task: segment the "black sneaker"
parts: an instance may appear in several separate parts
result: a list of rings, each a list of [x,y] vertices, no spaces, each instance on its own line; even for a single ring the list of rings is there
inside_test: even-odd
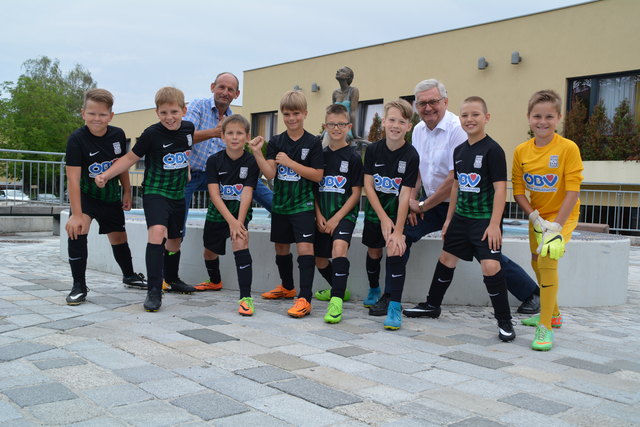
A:
[[[403,310],[403,314],[407,317],[423,317],[438,318],[441,313],[441,307],[436,307],[430,304],[424,302],[420,303],[414,307]]]
[[[86,301],[86,297],[89,290],[85,284],[78,283],[74,283],[71,292],[67,295],[66,299],[67,305],[78,305]]]
[[[513,326],[512,322],[509,318],[509,320],[498,320],[498,324],[499,336],[500,340],[505,342],[509,342],[515,339],[516,335]]]
[[[197,291],[194,287],[189,285],[184,282],[179,278],[177,280],[170,282],[163,282],[162,289],[167,292],[171,292],[185,294],[190,294]]]
[[[525,300],[519,307],[517,310],[518,313],[527,314],[536,314],[540,312],[540,299],[539,295],[533,294]]]
[[[386,316],[387,314],[389,304],[390,300],[390,294],[384,293],[376,303],[369,308],[369,315],[374,316]]]
[[[158,311],[161,306],[162,302],[162,290],[157,291],[151,290],[148,293],[143,305],[144,309],[149,312],[154,312]]]
[[[138,289],[143,290],[147,290],[147,282],[144,275],[141,273],[135,273],[130,276],[124,276],[122,281],[126,287]]]

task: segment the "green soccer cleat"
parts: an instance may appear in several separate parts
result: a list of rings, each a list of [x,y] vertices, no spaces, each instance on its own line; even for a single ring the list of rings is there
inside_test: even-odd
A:
[[[329,287],[328,289],[324,289],[316,292],[314,295],[315,298],[321,301],[329,301],[331,298],[331,290]],[[344,295],[343,301],[349,301],[351,296],[350,291],[346,288]]]
[[[332,297],[329,302],[327,312],[324,317],[325,322],[333,324],[339,323],[342,319],[342,314],[343,310],[342,303],[343,305],[343,300],[337,297]]]
[[[542,351],[548,351],[552,348],[553,344],[553,331],[549,330],[543,325],[538,325],[536,331],[534,339],[531,346],[533,350]]]
[[[540,316],[541,315],[537,314],[533,316],[522,320],[521,319],[521,323],[526,326],[538,327]],[[561,328],[563,323],[563,319],[560,313],[558,316],[552,316],[551,324],[552,328]]]

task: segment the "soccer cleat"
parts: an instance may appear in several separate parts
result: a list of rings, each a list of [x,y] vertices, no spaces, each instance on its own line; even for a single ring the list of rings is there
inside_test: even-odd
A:
[[[551,349],[553,345],[553,331],[549,330],[543,325],[538,325],[536,330],[534,339],[531,345],[531,349],[539,351],[547,351]]]
[[[388,307],[387,316],[383,324],[385,329],[392,330],[396,330],[400,329],[402,321],[402,308],[400,302],[390,301]]]
[[[403,314],[408,317],[413,317],[411,318],[419,317],[423,317],[438,318],[441,313],[441,307],[436,307],[430,304],[423,302],[415,306],[415,307],[403,310]]]
[[[534,314],[539,313],[540,309],[540,299],[539,295],[532,294],[518,307],[517,312],[523,314]]]
[[[214,291],[218,291],[222,289],[223,285],[222,280],[218,283],[214,283],[209,280],[206,281],[198,284],[193,287],[197,291],[207,291],[211,290]]]
[[[297,298],[293,306],[287,312],[291,317],[300,318],[310,314],[312,306],[305,298]]]
[[[281,298],[289,299],[293,298],[297,295],[295,289],[288,290],[281,285],[279,285],[272,290],[261,294],[261,297],[265,299],[283,299]]]
[[[498,324],[499,336],[500,340],[507,342],[514,340],[516,336],[511,319],[507,319],[505,320],[498,320]]]
[[[253,315],[255,310],[253,300],[253,298],[249,297],[245,297],[239,300],[239,304],[238,313],[243,316],[251,316]]]
[[[89,290],[85,284],[79,283],[74,283],[71,292],[67,295],[66,299],[67,305],[78,305],[86,301],[86,297]]]
[[[531,326],[535,327],[539,325],[540,314],[537,314],[533,316],[522,320],[521,319],[521,323],[526,326]],[[561,328],[563,323],[563,319],[560,313],[556,316],[552,316],[551,324],[552,328]]]
[[[158,311],[161,306],[162,302],[162,290],[148,290],[146,299],[143,304],[144,309],[148,312],[154,312]]]
[[[178,278],[176,281],[169,282],[163,281],[162,289],[167,292],[179,293],[184,294],[190,294],[196,291],[194,287],[187,284]]]
[[[367,296],[363,302],[363,306],[368,308],[372,306],[380,299],[381,291],[379,287],[375,287],[377,288],[370,288]]]
[[[333,324],[338,323],[342,320],[342,314],[343,310],[342,308],[343,300],[338,297],[332,297],[329,302],[327,312],[324,317],[324,322]]]
[[[330,288],[328,289],[324,289],[316,292],[314,295],[315,298],[321,301],[328,301],[332,298],[331,295],[331,290]],[[349,290],[345,289],[344,297],[342,300],[346,302],[350,300],[351,295]]]
[[[147,290],[147,282],[144,275],[141,273],[135,273],[130,276],[123,276],[122,281],[126,287],[143,290]]]
[[[374,305],[369,308],[369,315],[374,316],[383,316],[387,315],[388,308],[390,299],[390,294],[384,293],[380,298]]]

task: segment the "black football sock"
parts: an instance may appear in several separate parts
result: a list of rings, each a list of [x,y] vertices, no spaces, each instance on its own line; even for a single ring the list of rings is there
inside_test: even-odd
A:
[[[87,242],[87,234],[83,235],[78,235],[76,240],[68,239],[68,255],[69,263],[74,283],[78,283],[84,285],[86,284],[85,275],[88,255]]]
[[[297,258],[299,270],[300,284],[300,297],[305,298],[307,302],[311,302],[313,281],[314,276],[315,264],[315,257],[312,255],[301,255]]]
[[[276,262],[283,287],[288,290],[294,290],[293,269],[293,261],[292,254],[288,253],[290,254],[284,255],[276,255]]]
[[[167,251],[165,248],[164,257],[164,278],[167,283],[170,283],[178,280],[179,276],[178,274],[180,258],[180,250],[173,252]]]
[[[331,297],[338,297],[344,300],[344,296],[347,285],[347,280],[349,275],[350,263],[347,257],[338,257],[333,260],[333,280],[331,292]]]
[[[158,291],[162,289],[164,256],[164,246],[161,244],[157,244],[147,243],[145,259],[146,263],[148,289]]]
[[[330,259],[327,267],[323,268],[318,268],[318,270],[322,277],[328,282],[329,286],[332,286],[333,276],[332,262]]]
[[[205,260],[205,264],[209,277],[210,282],[217,284],[221,282],[221,276],[219,266],[219,256],[214,260]]]
[[[124,277],[132,276],[134,273],[131,254],[130,248],[127,241],[123,243],[116,245],[112,245],[112,251],[115,259],[121,269],[122,273]]]
[[[240,288],[240,298],[251,297],[252,273],[252,259],[248,249],[242,249],[234,252],[239,288]]]
[[[454,274],[455,268],[450,268],[438,261],[432,280],[427,299],[427,303],[436,307],[440,307],[445,294],[451,283]]]
[[[405,263],[401,256],[388,256],[386,260],[386,266],[390,273],[390,283],[391,287],[388,291],[390,294],[390,301],[400,302],[402,295],[405,279],[405,274],[406,272]]]
[[[494,311],[494,315],[497,320],[511,320],[511,316],[508,298],[506,282],[501,271],[498,272],[498,273],[492,276],[484,276],[484,282],[490,297]]]
[[[369,283],[370,288],[378,288],[379,286],[380,267],[382,258],[376,258],[378,259],[371,258],[367,253],[365,266]]]

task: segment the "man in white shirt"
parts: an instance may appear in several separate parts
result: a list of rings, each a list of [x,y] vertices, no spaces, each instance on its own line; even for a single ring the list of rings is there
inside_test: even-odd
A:
[[[410,252],[410,246],[427,234],[441,229],[445,221],[449,204],[449,197],[454,180],[453,175],[453,152],[455,147],[467,140],[467,135],[462,128],[458,116],[447,110],[448,100],[446,89],[442,83],[434,79],[420,81],[415,88],[415,107],[422,120],[414,128],[412,135],[412,144],[420,155],[419,178],[410,198],[410,224],[405,229],[407,247],[405,254],[407,262]],[[539,312],[539,290],[537,284],[519,265],[502,255],[501,266],[509,291],[523,303],[518,309],[519,313],[534,314]],[[404,310],[404,314],[411,317],[434,316],[423,309],[421,304],[415,308]],[[386,315],[384,295],[377,304],[370,308],[370,315]],[[424,190],[422,200],[418,201],[418,194],[421,186]]]

